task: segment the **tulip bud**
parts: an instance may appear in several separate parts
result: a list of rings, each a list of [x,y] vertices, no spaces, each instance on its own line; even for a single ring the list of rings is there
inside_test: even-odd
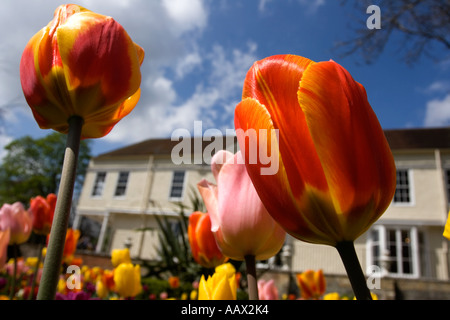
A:
[[[20,74],[22,89],[36,121],[41,129],[51,129],[63,133],[68,133],[68,119],[75,115],[81,117],[84,123],[81,134],[81,138],[99,138],[109,133],[117,122],[131,112],[139,100],[141,79],[140,66],[144,58],[144,50],[133,42],[122,26],[110,17],[98,14],[74,4],[60,5],[55,11],[53,20],[31,38],[24,50],[20,65]]]

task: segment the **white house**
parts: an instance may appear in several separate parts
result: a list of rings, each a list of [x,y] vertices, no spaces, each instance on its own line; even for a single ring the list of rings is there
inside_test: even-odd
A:
[[[393,286],[401,285],[406,290],[435,290],[436,295],[429,294],[425,297],[450,298],[450,268],[449,241],[442,236],[443,230],[449,209],[450,189],[450,128],[384,130],[395,159],[397,170],[397,190],[391,205],[385,213],[370,230],[356,240],[355,247],[363,269],[368,276],[378,277],[392,289],[386,297],[392,298]],[[177,207],[178,202],[191,206],[190,197],[196,190],[196,184],[203,178],[214,182],[208,163],[212,152],[219,150],[213,148],[210,141],[200,137],[189,140],[190,150],[184,149],[184,157],[189,156],[191,161],[180,162],[180,142],[167,139],[148,140],[100,155],[91,160],[77,207],[73,228],[78,228],[81,217],[88,217],[101,222],[101,228],[95,252],[108,254],[115,248],[123,248],[125,244],[131,246],[131,256],[137,259],[150,260],[158,258],[156,249],[158,245],[157,226],[154,215],[178,216]],[[268,267],[280,274],[287,271],[295,273],[310,269],[322,269],[330,279],[330,287],[346,272],[335,248],[309,244],[288,237],[281,255],[282,265],[260,264],[260,268]],[[223,142],[223,148],[233,152],[237,151],[236,140],[231,137]],[[154,230],[136,231],[141,228],[155,228]],[[413,283],[416,287],[409,287]]]

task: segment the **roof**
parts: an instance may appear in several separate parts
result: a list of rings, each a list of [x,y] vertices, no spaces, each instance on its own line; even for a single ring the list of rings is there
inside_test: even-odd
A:
[[[389,130],[385,130],[385,135],[392,150],[421,149],[450,149],[450,127],[446,128],[423,128],[411,129]]]
[[[202,137],[195,137],[185,141],[186,138],[172,141],[170,138],[150,139],[102,154],[96,157],[97,158],[127,156],[135,155],[136,156],[163,155],[170,155],[174,147],[181,143],[190,143],[190,147],[193,154],[198,151],[202,152],[209,144],[213,143],[214,139],[210,140]],[[226,149],[228,143],[231,141],[237,142],[236,137],[230,137],[222,142],[223,149]]]
[[[450,149],[450,127],[448,128],[427,128],[405,129],[398,129],[384,130],[385,135],[392,150],[425,149]],[[128,156],[153,155],[168,155],[172,153],[173,148],[184,140],[173,141],[169,138],[161,138],[157,139],[150,139],[134,144],[102,154],[95,158]],[[191,151],[201,151],[212,142],[201,137],[195,137],[190,140]],[[223,147],[226,148],[225,141]],[[234,136],[232,139],[237,140]],[[201,144],[201,148],[197,147]]]

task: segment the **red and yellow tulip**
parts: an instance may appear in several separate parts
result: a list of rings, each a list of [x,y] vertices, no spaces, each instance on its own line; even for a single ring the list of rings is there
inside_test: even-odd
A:
[[[83,118],[82,138],[99,138],[109,133],[116,123],[131,112],[139,100],[141,79],[140,66],[144,58],[144,50],[133,42],[122,26],[110,17],[98,14],[74,4],[66,4],[58,7],[51,22],[32,37],[24,50],[20,65],[20,75],[23,92],[37,122],[41,129],[52,129],[64,133],[68,133],[68,119],[73,116],[79,116]]]
[[[41,196],[38,196],[30,200],[30,205],[29,212],[32,217],[33,221],[33,230],[36,234],[43,235],[49,235],[53,219],[56,203],[56,195],[52,193],[45,198]]]
[[[307,270],[301,273],[296,275],[297,277],[298,286],[300,289],[302,298],[306,300],[311,299],[315,299],[315,300],[319,299],[324,295],[326,288],[326,282],[322,269],[316,271],[312,270]]]
[[[188,235],[191,251],[194,259],[197,263],[206,268],[213,268],[226,262],[228,258],[224,256],[217,245],[213,234],[211,230],[211,221],[208,214],[197,211],[193,213],[189,216]]]
[[[296,55],[277,55],[255,62],[247,74],[244,84],[242,101],[237,105],[235,112],[235,126],[240,147],[243,152],[248,173],[264,205],[275,220],[291,235],[303,241],[334,246],[339,242],[353,241],[368,229],[386,210],[394,195],[396,184],[396,171],[393,156],[378,120],[368,101],[364,87],[353,79],[347,70],[334,61],[316,62]],[[265,164],[259,159],[252,164],[245,135],[248,129],[268,131],[268,135],[256,134],[257,146],[271,149],[274,143],[278,152],[270,155],[272,161],[278,161],[279,169],[274,175],[261,175],[260,170]],[[277,135],[270,134],[271,130],[279,131]]]

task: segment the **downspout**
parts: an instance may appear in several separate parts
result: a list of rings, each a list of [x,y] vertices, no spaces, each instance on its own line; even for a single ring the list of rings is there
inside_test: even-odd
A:
[[[449,203],[448,195],[446,191],[446,185],[445,181],[444,172],[442,165],[441,153],[439,149],[435,149],[435,154],[436,168],[439,173],[439,180],[440,190],[442,190],[444,194],[443,199],[442,197],[444,203],[442,204],[444,216],[443,217],[444,224],[445,224],[449,210],[448,202]],[[448,281],[450,277],[449,256],[449,252],[448,241],[442,241],[443,245],[442,248],[444,257],[445,265],[445,273]]]

